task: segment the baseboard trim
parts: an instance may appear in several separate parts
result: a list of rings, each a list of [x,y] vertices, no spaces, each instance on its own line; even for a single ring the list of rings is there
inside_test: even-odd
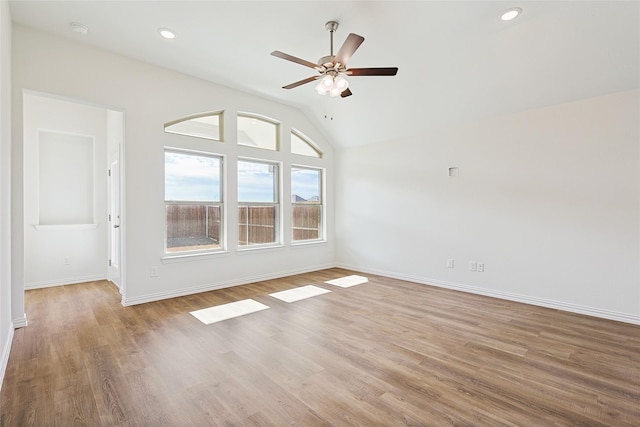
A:
[[[61,286],[89,282],[98,281],[107,279],[106,275],[91,275],[89,276],[81,276],[69,278],[25,283],[24,289],[27,290],[39,289],[51,287]]]
[[[5,343],[2,354],[2,357],[0,361],[0,391],[2,388],[3,382],[7,367],[11,348],[14,335],[14,331],[15,327],[10,327],[6,342]]]
[[[388,271],[377,270],[344,264],[337,264],[336,267],[378,275],[396,279],[409,281],[425,285],[433,286],[475,294],[532,305],[580,314],[638,325],[640,325],[640,315],[636,315],[612,311],[588,306],[584,306],[575,304],[529,296],[494,290],[451,282],[409,275]]]
[[[22,317],[12,319],[13,329],[15,329],[20,328],[28,326],[27,316],[25,312]]]
[[[329,264],[319,265],[297,270],[292,270],[281,272],[254,276],[250,276],[235,280],[220,282],[199,286],[181,289],[176,291],[162,292],[134,297],[129,297],[123,296],[121,302],[123,306],[130,306],[167,299],[189,295],[221,289],[235,286],[239,286],[267,280],[276,279],[301,274],[322,270],[335,267],[335,264]]]

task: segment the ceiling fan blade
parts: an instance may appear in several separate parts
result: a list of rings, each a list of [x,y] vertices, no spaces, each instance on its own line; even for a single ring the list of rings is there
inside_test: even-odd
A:
[[[273,56],[283,59],[306,66],[311,68],[320,69],[318,65],[306,60],[298,58],[288,54],[278,51],[274,51],[270,54]]]
[[[364,37],[353,33],[350,33],[345,41],[336,54],[334,63],[338,63],[344,66],[352,55],[357,50],[364,40]]]
[[[340,95],[342,98],[347,97],[352,95],[352,93],[349,88],[348,88],[344,90]]]
[[[353,68],[347,69],[346,74],[354,76],[396,76],[398,69],[397,67],[385,67],[383,68]]]
[[[282,87],[284,88],[282,89],[291,89],[302,85],[311,82],[320,78],[322,76],[313,76],[308,78],[307,78],[290,84]]]

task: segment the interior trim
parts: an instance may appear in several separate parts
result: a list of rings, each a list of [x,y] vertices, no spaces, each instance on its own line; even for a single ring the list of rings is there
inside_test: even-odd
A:
[[[9,331],[1,357],[0,362],[0,391],[2,388],[3,381],[7,366],[11,348],[12,342],[14,335],[14,331],[15,327],[10,327]]]
[[[541,298],[499,291],[482,288],[474,286],[415,276],[408,275],[394,272],[371,269],[345,264],[338,264],[336,267],[373,274],[379,275],[391,278],[409,281],[421,284],[449,289],[492,297],[500,299],[559,310],[638,325],[640,325],[640,315],[636,315],[606,310],[597,308]]]
[[[307,268],[296,270],[283,271],[275,273],[246,277],[236,280],[232,280],[219,282],[172,291],[155,293],[134,297],[123,297],[121,302],[123,306],[129,306],[189,295],[201,293],[231,287],[244,285],[256,282],[281,278],[294,275],[312,272],[332,268],[336,266],[333,264],[324,264],[307,267]]]

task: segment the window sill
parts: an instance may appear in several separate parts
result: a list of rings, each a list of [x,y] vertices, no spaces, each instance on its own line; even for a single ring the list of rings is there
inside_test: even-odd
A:
[[[304,247],[320,245],[326,245],[328,241],[324,240],[314,240],[312,241],[304,241],[292,242],[291,245],[292,248],[299,247]]]
[[[204,252],[196,253],[182,254],[170,255],[166,254],[161,258],[161,262],[164,264],[199,260],[205,258],[212,258],[218,256],[227,255],[230,253],[227,251],[219,251],[215,252]]]
[[[254,253],[258,253],[267,251],[282,250],[284,249],[284,245],[280,244],[279,245],[259,246],[253,246],[238,248],[236,252],[239,255],[244,255]]]

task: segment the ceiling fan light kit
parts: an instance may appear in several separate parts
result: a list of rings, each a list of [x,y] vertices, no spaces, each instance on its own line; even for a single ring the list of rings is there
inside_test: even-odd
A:
[[[291,89],[313,81],[319,80],[315,87],[316,92],[320,95],[328,94],[333,97],[346,97],[353,94],[349,89],[349,83],[343,75],[358,76],[393,76],[397,74],[398,67],[374,68],[358,68],[348,69],[346,65],[348,60],[364,41],[364,37],[351,32],[343,44],[335,55],[333,51],[333,35],[339,24],[335,21],[330,21],[325,24],[325,28],[330,32],[330,55],[320,58],[316,64],[279,51],[273,51],[270,55],[318,70],[319,75],[310,77],[282,87],[286,89]]]
[[[339,95],[345,91],[349,87],[349,82],[343,77],[339,75],[334,72],[328,72],[325,76],[321,78],[315,88],[317,93],[321,95],[329,94],[330,96],[335,97]]]

